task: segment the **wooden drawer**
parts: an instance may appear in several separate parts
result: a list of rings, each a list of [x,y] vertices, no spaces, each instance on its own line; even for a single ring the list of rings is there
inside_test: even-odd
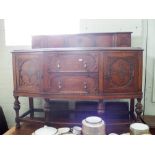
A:
[[[47,62],[47,70],[49,73],[52,72],[98,72],[98,54],[96,53],[88,53],[64,52],[60,52],[58,53],[53,53],[46,55],[45,61]]]
[[[67,94],[97,94],[98,92],[98,74],[93,74],[89,75],[81,74],[81,75],[74,73],[69,74],[53,73],[48,75],[46,81],[45,80],[46,86],[45,91],[52,93]]]

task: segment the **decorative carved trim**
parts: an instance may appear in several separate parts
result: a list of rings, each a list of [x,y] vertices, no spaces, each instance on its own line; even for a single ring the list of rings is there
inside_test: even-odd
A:
[[[19,85],[22,86],[38,87],[40,86],[40,79],[42,78],[41,73],[39,67],[38,60],[36,58],[30,59],[30,58],[28,59],[18,58],[17,63],[17,67],[19,71]],[[24,66],[28,65],[27,66],[27,67]]]
[[[130,85],[133,80],[134,76],[134,70],[135,58],[133,57],[123,57],[125,58],[119,57],[110,57],[108,58],[109,62],[109,71],[107,75],[108,79],[111,83],[113,85],[120,88],[126,87]],[[119,69],[115,70],[113,66],[117,64],[115,63],[119,63],[119,67],[116,67]],[[117,81],[117,84],[113,79],[114,75],[116,75],[116,73],[118,77],[116,81]],[[129,70],[125,68],[128,65],[130,69]],[[129,77],[127,77],[128,75],[128,70],[129,72]],[[126,65],[125,66],[125,63],[128,64]],[[127,78],[129,79],[125,79],[125,77]],[[118,81],[118,79],[119,80],[119,84]]]

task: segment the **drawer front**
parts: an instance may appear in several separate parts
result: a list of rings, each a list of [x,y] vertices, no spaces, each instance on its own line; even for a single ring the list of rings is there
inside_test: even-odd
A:
[[[125,53],[123,52],[116,52],[118,53],[110,52],[105,54],[103,58],[104,60],[104,92],[119,93],[119,92],[122,93],[134,92],[138,91],[138,82],[139,70],[138,53],[134,52],[129,52],[125,51]]]
[[[14,75],[15,91],[22,92],[36,93],[40,92],[42,88],[42,80],[43,76],[42,67],[42,56],[39,54],[32,53],[30,54],[20,54],[14,55],[13,59],[14,65]]]
[[[67,94],[86,94],[84,95],[91,94],[97,94],[98,92],[98,74],[86,75],[67,74],[63,74],[56,73],[54,74],[49,74],[48,77],[47,81],[44,82],[46,82],[46,86],[45,91],[50,93]]]
[[[50,54],[46,55],[46,61],[48,65],[47,68],[48,72],[98,72],[98,55],[95,53],[82,53],[84,54],[79,53],[75,53],[67,52],[69,53],[58,52],[60,53]]]

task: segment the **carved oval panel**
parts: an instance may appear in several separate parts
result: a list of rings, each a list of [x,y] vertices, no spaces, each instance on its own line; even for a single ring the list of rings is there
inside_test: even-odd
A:
[[[40,80],[40,75],[39,77],[40,71],[40,66],[37,59],[28,59],[26,60],[24,59],[20,62],[19,71],[20,85],[23,86],[35,86],[35,87],[39,86]]]
[[[131,76],[133,69],[132,65],[126,60],[124,59],[117,59],[111,64],[110,69],[110,79],[112,84],[116,86],[123,87],[129,85],[132,79],[132,74]]]

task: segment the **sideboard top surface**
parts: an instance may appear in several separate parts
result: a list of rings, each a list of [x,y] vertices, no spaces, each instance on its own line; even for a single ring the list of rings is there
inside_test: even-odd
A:
[[[109,34],[107,35],[120,34],[131,34],[134,32],[95,32],[91,33],[82,33],[68,34],[58,34],[52,35],[54,34],[48,35],[50,34],[46,35],[38,35],[34,36],[36,35],[32,36],[32,38],[35,37],[44,37],[57,36],[72,36],[77,35],[75,36],[80,35],[78,36],[85,35],[104,35]]]
[[[102,52],[107,51],[113,51],[111,52],[120,51],[128,51],[132,52],[137,51],[142,51],[143,49],[138,47],[134,48],[136,47],[132,48],[134,47],[130,48],[132,47],[78,47],[74,48],[70,47],[68,48],[40,48],[32,49],[28,49],[14,50],[13,53],[22,52],[53,52],[72,51],[72,52],[75,51],[104,51]]]

